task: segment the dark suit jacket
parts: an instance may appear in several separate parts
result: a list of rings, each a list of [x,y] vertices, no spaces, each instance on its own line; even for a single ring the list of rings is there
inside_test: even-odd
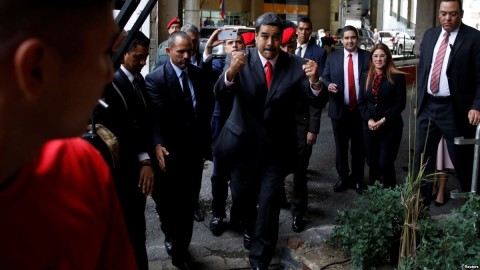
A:
[[[139,172],[140,168],[138,158],[138,154],[150,151],[150,142],[149,138],[150,124],[149,116],[146,105],[148,96],[145,89],[145,85],[142,76],[138,76],[141,81],[143,94],[146,103],[140,102],[139,101],[132,84],[122,70],[119,68],[115,74],[113,83],[117,86],[116,90],[111,83],[104,92],[104,98],[109,107],[105,109],[101,108],[95,121],[102,124],[115,134],[119,141],[119,166],[117,166],[120,175],[125,176],[127,171],[133,177],[139,177]]]
[[[237,166],[257,167],[268,153],[282,169],[290,170],[294,164],[296,157],[296,132],[295,111],[298,100],[307,95],[312,103],[320,102],[321,98],[326,98],[326,91],[322,91],[316,98],[311,92],[309,82],[303,71],[302,66],[306,60],[280,51],[274,70],[270,89],[267,90],[265,74],[257,48],[247,49],[247,63],[234,78],[234,85],[227,88],[224,82],[224,73],[219,78],[214,89],[217,100],[222,101],[226,96],[235,95],[233,109],[215,144],[215,153],[220,157],[228,159]]]
[[[202,69],[190,64],[187,67],[189,77],[194,87],[196,103],[195,112],[195,126],[193,132],[196,134],[183,134],[185,127],[185,119],[183,107],[184,103],[184,99],[182,89],[178,78],[170,61],[168,61],[146,76],[145,80],[152,110],[153,132],[153,146],[160,144],[173,153],[180,149],[185,150],[185,145],[193,145],[195,149],[190,149],[192,154],[200,154],[205,158],[211,159],[211,143],[210,120],[212,115],[214,98],[211,84],[205,78],[207,77]]]
[[[462,133],[468,132],[473,135],[474,127],[468,123],[468,111],[472,109],[480,110],[480,32],[473,28],[462,23],[459,30],[451,51],[446,72],[451,96],[453,109],[458,127]],[[419,115],[423,108],[424,98],[427,93],[428,78],[432,64],[433,52],[436,42],[441,32],[441,26],[426,30],[420,49],[420,59],[418,73],[418,104],[417,115]]]
[[[365,91],[365,85],[366,79],[364,76],[360,82],[360,93],[358,101],[358,106],[362,117],[365,123],[370,119],[377,121],[384,117],[386,118],[385,124],[388,126],[403,126],[403,122],[401,114],[406,105],[406,94],[405,75],[401,74],[393,74],[392,76],[393,84],[389,82],[386,76],[383,77],[380,86],[378,101],[375,102],[372,95],[372,82],[370,82],[368,87]]]
[[[337,120],[341,118],[343,111],[345,107],[344,102],[344,93],[345,89],[344,82],[344,50],[336,50],[328,55],[327,58],[325,68],[323,75],[324,80],[324,84],[327,88],[330,83],[337,83],[338,92],[335,94],[330,93],[329,103],[328,116],[333,119]],[[358,66],[359,74],[360,78],[365,75],[368,71],[369,63],[369,59],[370,53],[357,47],[358,57]]]
[[[319,68],[319,74],[323,73],[327,56],[327,55],[324,49],[316,44],[314,39],[311,39],[308,44],[305,53],[303,57],[308,59],[313,60],[318,64]]]

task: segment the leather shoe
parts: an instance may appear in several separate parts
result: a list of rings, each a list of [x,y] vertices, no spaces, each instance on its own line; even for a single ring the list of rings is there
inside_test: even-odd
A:
[[[244,243],[244,245],[245,249],[250,250],[252,242],[252,239],[250,235],[245,232],[243,237]]]
[[[346,180],[341,179],[337,181],[334,186],[333,189],[334,192],[340,192],[344,191],[348,189],[348,184]]]
[[[194,220],[198,222],[200,222],[204,221],[204,214],[199,210],[201,209],[196,209],[194,212]]]
[[[305,228],[305,221],[304,221],[302,216],[294,216],[292,222],[292,230],[297,233],[298,233],[302,232]]]
[[[164,242],[165,246],[165,247],[167,254],[171,256],[172,254],[172,241],[171,239],[166,237]]]
[[[363,195],[363,188],[361,184],[358,183],[353,185],[353,189],[360,195]]]
[[[210,229],[214,236],[220,236],[223,232],[225,227],[224,225],[223,218],[213,216],[210,222]]]

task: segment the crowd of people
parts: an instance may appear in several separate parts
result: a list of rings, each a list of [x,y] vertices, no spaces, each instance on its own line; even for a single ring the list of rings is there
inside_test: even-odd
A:
[[[397,185],[395,163],[403,133],[402,113],[406,105],[405,73],[395,67],[390,50],[382,43],[376,44],[371,52],[358,48],[358,29],[346,25],[341,32],[342,50],[332,50],[328,33],[320,46],[312,39],[313,25],[309,18],[300,18],[297,24],[286,22],[276,13],[264,13],[255,20],[255,33],[246,33],[224,41],[218,37],[222,29],[217,29],[208,40],[202,54],[199,49],[199,29],[174,17],[167,25],[169,38],[160,44],[154,67],[144,79],[140,71],[146,65],[150,41],[142,32],[135,32],[117,71],[113,69],[110,54],[115,36],[126,37],[116,33],[111,1],[43,1],[40,6],[31,0],[8,0],[0,2],[0,26],[0,35],[4,38],[0,50],[0,71],[7,79],[0,86],[0,115],[7,116],[0,119],[0,212],[5,218],[0,223],[0,260],[7,269],[149,269],[145,244],[145,201],[150,194],[154,200],[165,239],[164,245],[173,265],[180,269],[196,269],[189,247],[195,222],[205,218],[199,206],[199,196],[205,160],[213,160],[211,233],[219,237],[228,226],[224,220],[227,216],[226,202],[230,189],[232,204],[229,215],[230,226],[241,229],[252,269],[268,269],[277,243],[280,208],[285,205],[284,177],[292,173],[294,186],[291,203],[292,230],[297,233],[305,230],[308,201],[307,170],[320,127],[321,112],[327,104],[335,141],[337,180],[332,190],[340,193],[350,188],[363,195],[365,162],[369,167],[368,184],[380,181],[386,189]],[[480,119],[480,32],[462,23],[463,10],[460,0],[441,0],[439,8],[440,26],[427,30],[420,50],[415,158],[415,172],[425,163],[426,174],[434,172],[438,144],[447,149],[463,190],[470,191],[473,147],[453,145],[453,139],[459,136],[472,137]],[[96,121],[114,134],[120,147],[115,164],[107,164],[93,146],[76,136],[84,130],[87,115],[101,94],[108,107],[95,112]],[[434,184],[428,180],[422,188],[423,204],[428,207],[432,199],[440,206],[445,202],[445,188],[440,181],[434,192],[441,198],[433,198]],[[50,34],[51,27],[61,23],[77,30]],[[213,57],[213,48],[221,44],[225,47],[227,59]],[[89,16],[91,21],[77,26],[74,18]],[[6,13],[17,10],[15,19]],[[33,258],[22,258],[26,252]]]

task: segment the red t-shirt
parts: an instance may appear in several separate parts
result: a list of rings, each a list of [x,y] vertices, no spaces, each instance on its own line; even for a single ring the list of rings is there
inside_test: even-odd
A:
[[[79,138],[50,141],[45,144],[38,158],[23,168],[13,182],[0,190],[0,269],[133,269],[137,269],[135,259],[128,237],[121,210],[110,175],[109,169],[98,152],[87,142]]]

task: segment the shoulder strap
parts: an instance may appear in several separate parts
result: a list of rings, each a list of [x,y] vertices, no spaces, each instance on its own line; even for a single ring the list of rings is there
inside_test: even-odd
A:
[[[125,99],[123,95],[118,87],[113,80],[112,84],[114,88],[121,98],[128,112],[128,107]]]

